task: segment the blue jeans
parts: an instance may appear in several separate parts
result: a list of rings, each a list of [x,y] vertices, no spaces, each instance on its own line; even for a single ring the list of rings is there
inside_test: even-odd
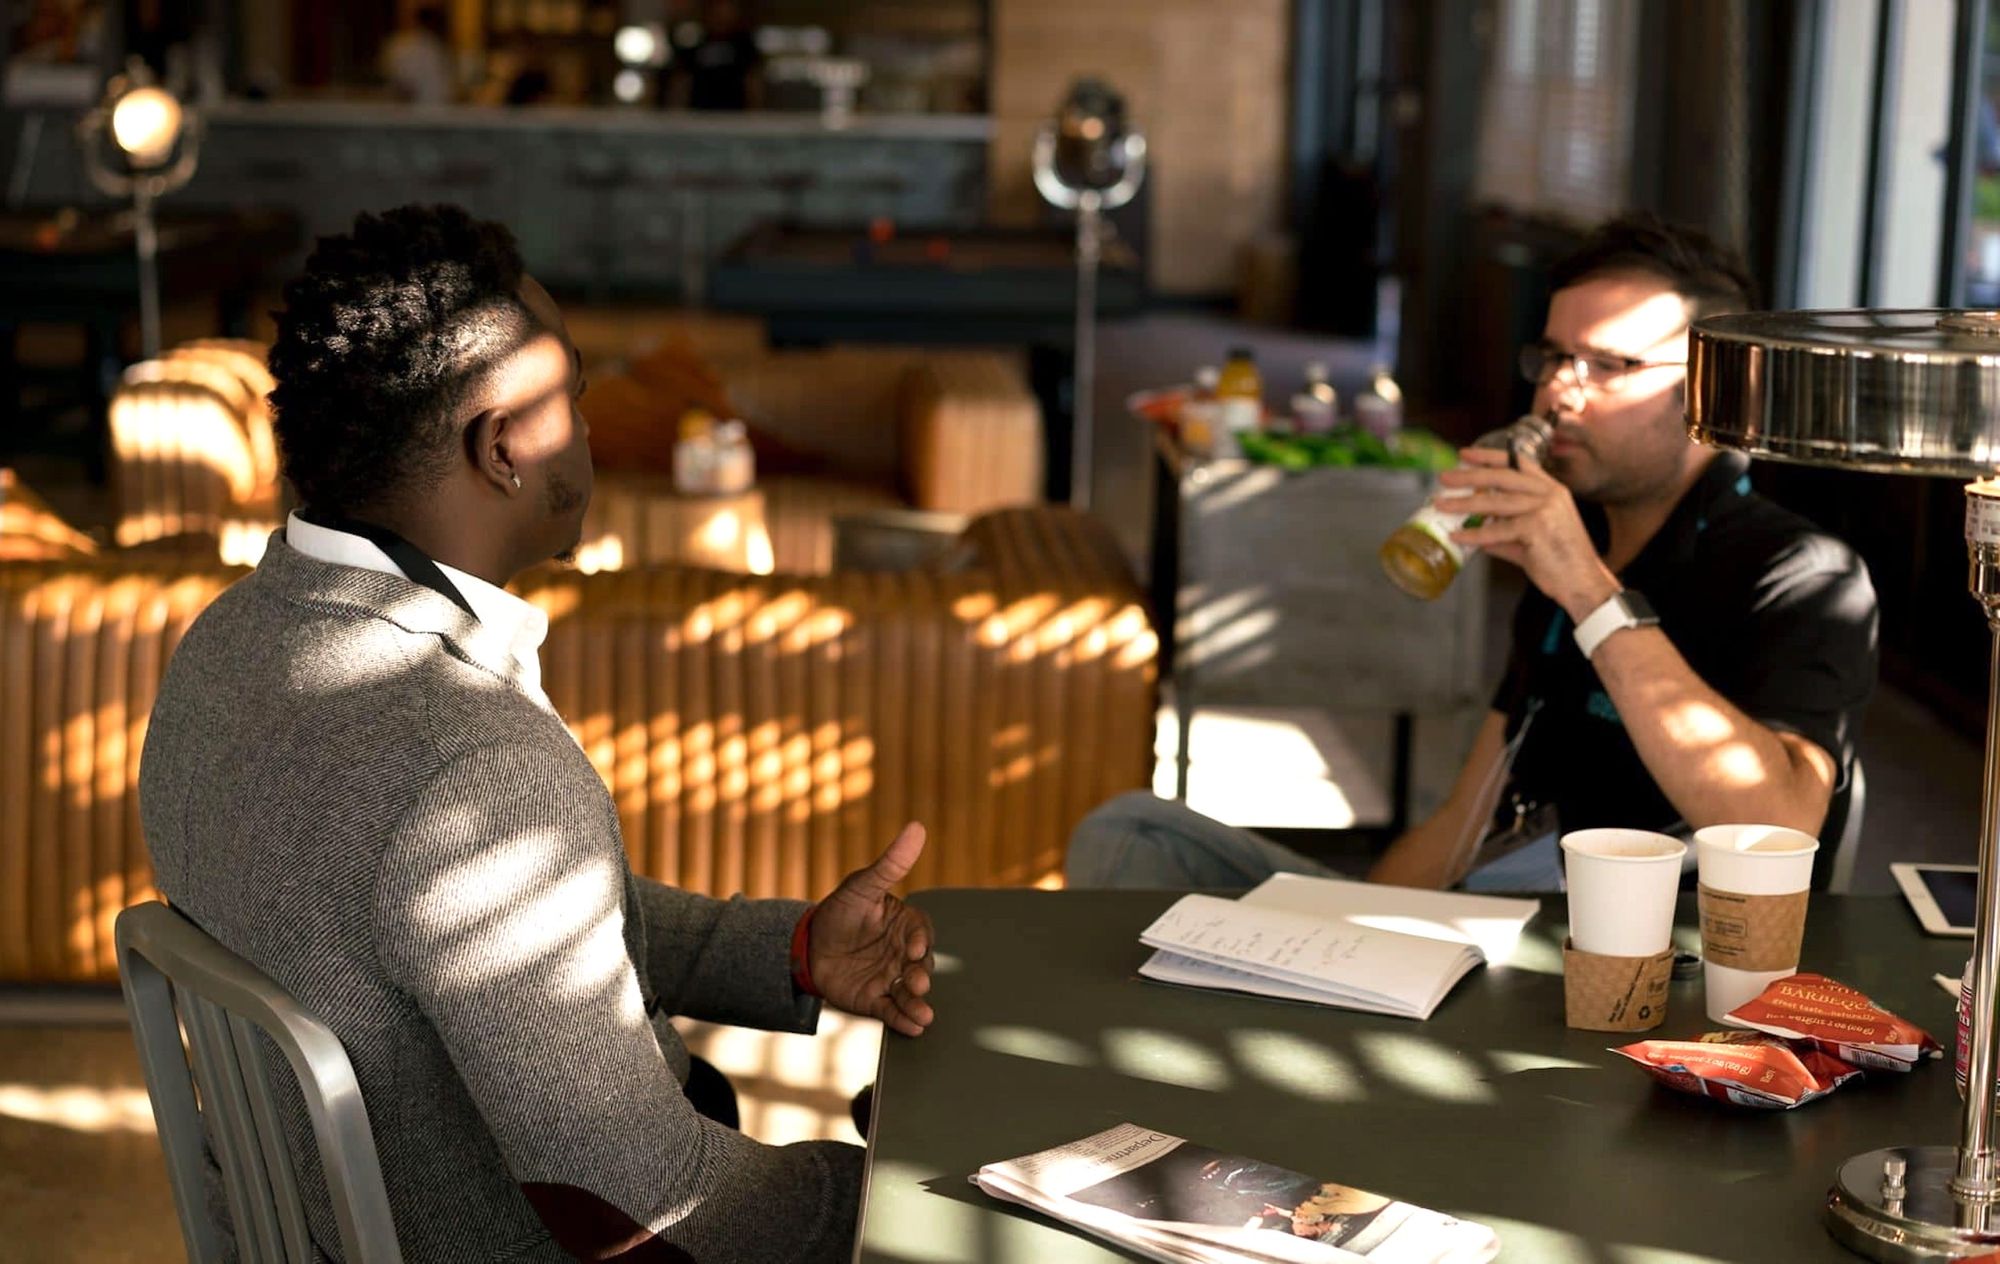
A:
[[[1199,814],[1178,802],[1161,799],[1145,791],[1132,791],[1106,802],[1084,819],[1073,832],[1065,860],[1065,882],[1071,888],[1237,888],[1254,886],[1279,872],[1326,877],[1342,876],[1326,865],[1289,848]],[[1553,833],[1466,877],[1465,889],[1519,892],[1563,890],[1562,866]]]
[[[1199,814],[1178,802],[1162,799],[1142,790],[1115,797],[1092,812],[1073,831],[1065,861],[1066,885],[1077,888],[1248,888],[1279,872],[1338,877],[1334,870],[1293,850]]]

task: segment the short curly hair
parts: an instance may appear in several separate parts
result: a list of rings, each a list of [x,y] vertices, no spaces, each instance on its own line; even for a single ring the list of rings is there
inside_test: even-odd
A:
[[[1757,289],[1739,253],[1702,232],[1645,212],[1631,212],[1600,224],[1570,253],[1551,267],[1551,289],[1562,289],[1586,279],[1614,272],[1641,271],[1662,278],[1694,305],[1696,317],[1755,308]]]
[[[475,219],[461,207],[412,205],[357,217],[350,234],[320,238],[300,275],[286,286],[269,367],[277,384],[270,397],[284,472],[307,507],[349,513],[421,492],[446,470],[459,443],[453,413],[478,378],[534,331],[536,321],[519,296],[524,266],[514,237],[502,224]]]

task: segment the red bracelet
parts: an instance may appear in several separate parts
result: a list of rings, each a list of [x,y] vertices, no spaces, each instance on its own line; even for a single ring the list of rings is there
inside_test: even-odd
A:
[[[790,968],[792,981],[796,989],[802,994],[817,998],[821,996],[811,976],[809,956],[809,932],[816,905],[809,907],[798,921],[792,937],[790,951]]]

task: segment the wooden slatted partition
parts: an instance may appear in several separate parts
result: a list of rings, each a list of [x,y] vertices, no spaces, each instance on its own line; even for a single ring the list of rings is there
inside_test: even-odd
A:
[[[523,589],[555,616],[545,671],[551,697],[614,790],[634,867],[696,891],[815,898],[877,853],[905,820],[924,820],[934,838],[910,885],[1010,885],[1047,879],[1058,870],[1069,829],[1105,797],[1146,783],[1152,733],[1154,634],[1114,545],[1096,522],[1065,510],[1038,508],[986,515],[967,533],[981,562],[964,572],[751,577],[682,569],[611,576],[537,575]],[[579,619],[594,631],[564,628]]]
[[[151,873],[139,832],[137,802],[138,758],[163,659],[197,613],[240,572],[218,568],[191,575],[176,569],[151,570],[116,557],[91,560],[0,564],[0,980],[69,981],[111,978],[116,974],[111,922],[125,904],[154,897]]]

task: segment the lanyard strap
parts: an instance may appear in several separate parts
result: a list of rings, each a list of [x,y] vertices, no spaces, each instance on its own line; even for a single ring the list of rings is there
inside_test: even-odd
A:
[[[374,544],[397,565],[409,580],[446,597],[477,621],[478,617],[470,603],[433,560],[397,533],[385,527],[314,509],[300,510],[300,516],[318,526],[363,538]]]

